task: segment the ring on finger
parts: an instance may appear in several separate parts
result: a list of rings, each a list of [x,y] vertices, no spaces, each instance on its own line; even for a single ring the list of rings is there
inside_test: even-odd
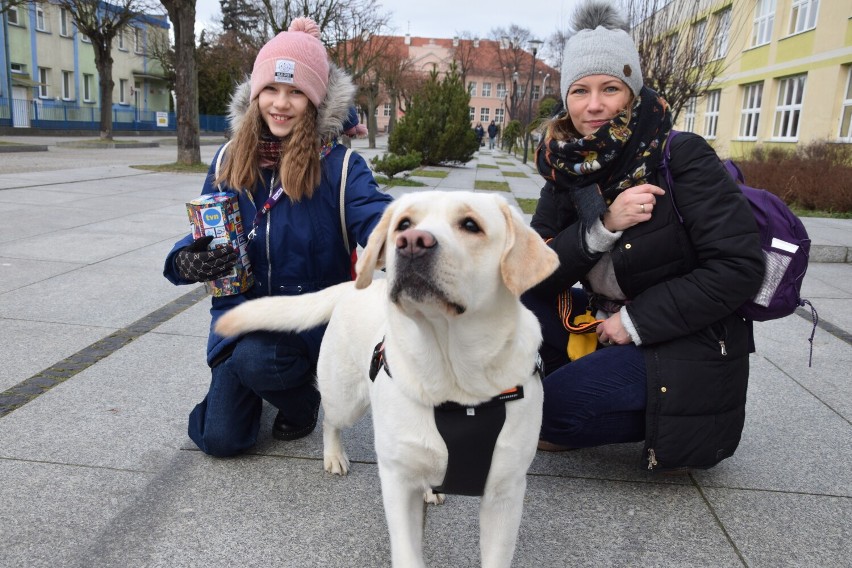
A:
[[[642,214],[643,212],[643,215],[646,211],[645,204],[643,203],[644,204],[640,204]]]

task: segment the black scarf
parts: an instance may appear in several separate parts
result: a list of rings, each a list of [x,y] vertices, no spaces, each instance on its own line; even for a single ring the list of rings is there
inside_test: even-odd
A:
[[[536,150],[536,162],[539,173],[555,186],[555,192],[567,192],[582,221],[588,226],[605,213],[607,207],[623,190],[646,182],[648,176],[657,168],[661,155],[661,146],[671,128],[671,113],[665,100],[649,88],[644,86],[635,100],[628,121],[628,113],[624,111],[594,133],[584,137],[557,140],[547,135]],[[565,117],[565,112],[556,119]]]

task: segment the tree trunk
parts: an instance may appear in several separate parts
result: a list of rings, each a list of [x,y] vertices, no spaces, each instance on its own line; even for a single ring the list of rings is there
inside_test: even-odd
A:
[[[161,0],[167,10],[174,29],[175,45],[175,87],[177,130],[177,163],[190,165],[200,163],[200,145],[197,77],[194,30],[196,14],[196,0]]]
[[[372,149],[376,149],[377,123],[376,113],[378,93],[378,85],[368,87],[367,98],[367,112],[368,140],[369,141],[368,148]]]
[[[111,46],[101,46],[97,45],[93,41],[96,68],[99,75],[100,111],[100,140],[112,140],[113,136],[113,132],[112,109],[114,82],[112,78],[112,70],[113,60],[111,56]]]
[[[396,93],[392,93],[390,98],[391,100],[391,111],[389,119],[388,128],[388,136],[392,133],[397,121],[398,96]]]

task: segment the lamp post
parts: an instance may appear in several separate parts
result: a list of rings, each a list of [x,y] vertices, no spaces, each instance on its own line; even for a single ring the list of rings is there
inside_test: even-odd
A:
[[[535,73],[536,54],[538,50],[543,44],[542,40],[533,39],[528,42],[531,50],[532,58],[532,64],[530,74],[528,96],[528,110],[527,121],[525,130],[524,145],[524,153],[522,162],[526,165],[529,145],[531,135],[530,130],[530,126],[532,122],[532,92]]]
[[[542,96],[543,97],[547,95],[546,87],[548,79],[550,78],[550,74],[548,72],[544,77],[542,81],[541,97]]]

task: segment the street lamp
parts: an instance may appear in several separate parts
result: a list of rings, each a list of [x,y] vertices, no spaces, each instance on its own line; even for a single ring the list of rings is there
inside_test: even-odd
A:
[[[544,77],[542,81],[541,95],[542,97],[547,95],[546,87],[548,79],[550,78],[550,74],[548,72]]]
[[[532,120],[532,91],[535,72],[536,55],[539,48],[543,45],[543,41],[534,39],[528,41],[531,50],[532,58],[532,64],[530,72],[528,99],[528,110],[527,121],[525,130],[523,163],[526,164],[529,145],[531,135],[529,126],[530,127]]]

